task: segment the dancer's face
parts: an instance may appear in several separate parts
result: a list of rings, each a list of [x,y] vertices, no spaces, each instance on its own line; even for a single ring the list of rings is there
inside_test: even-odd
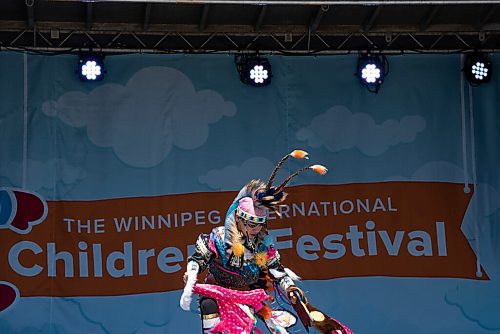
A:
[[[253,222],[246,220],[242,219],[241,217],[237,216],[236,219],[238,223],[238,226],[239,230],[246,234],[251,238],[254,238],[262,229],[264,227],[267,225],[266,223],[262,224],[257,224]]]

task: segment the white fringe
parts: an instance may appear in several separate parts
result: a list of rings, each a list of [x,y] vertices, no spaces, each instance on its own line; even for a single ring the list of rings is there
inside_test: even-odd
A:
[[[284,271],[285,272],[274,269],[270,269],[270,273],[275,277],[279,279],[285,276],[289,276],[293,281],[300,281],[301,279],[298,275],[288,268],[284,268]]]
[[[278,279],[279,279],[286,275],[286,273],[275,269],[271,269],[269,270],[272,275]]]
[[[286,268],[284,269],[286,273],[292,280],[296,281],[300,281],[301,279],[298,275],[288,268]]]

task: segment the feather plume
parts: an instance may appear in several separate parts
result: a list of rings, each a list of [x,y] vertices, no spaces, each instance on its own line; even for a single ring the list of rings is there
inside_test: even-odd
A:
[[[254,259],[255,263],[260,267],[263,268],[265,268],[267,264],[268,256],[267,252],[259,252],[255,254]]]
[[[234,242],[232,246],[231,247],[232,251],[235,256],[242,256],[244,253],[244,247],[241,243],[237,242],[235,244]]]

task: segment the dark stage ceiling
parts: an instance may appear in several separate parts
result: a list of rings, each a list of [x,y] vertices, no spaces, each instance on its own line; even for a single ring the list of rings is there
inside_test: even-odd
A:
[[[162,1],[88,1],[66,0],[0,0],[0,44],[1,49],[30,50],[44,52],[76,52],[82,48],[121,53],[153,52],[162,53],[178,52],[197,53],[234,52],[246,50],[287,54],[331,54],[367,51],[388,53],[433,52],[462,52],[477,49],[493,52],[500,48],[500,1],[271,1]]]

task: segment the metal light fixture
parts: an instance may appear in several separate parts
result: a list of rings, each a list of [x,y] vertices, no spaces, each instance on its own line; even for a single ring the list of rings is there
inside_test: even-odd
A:
[[[486,55],[482,53],[475,52],[466,55],[464,66],[463,70],[466,78],[471,84],[477,86],[483,83],[486,83],[490,81],[492,77],[492,64],[489,60]]]
[[[98,53],[90,52],[85,53],[81,53],[79,56],[78,67],[78,75],[81,81],[99,81],[103,79],[105,73],[104,60],[104,55]]]
[[[258,54],[254,55],[247,55],[241,54],[235,56],[235,63],[242,83],[256,87],[260,87],[269,85],[271,81],[272,75],[271,65],[267,58],[260,57]]]
[[[370,92],[374,93],[378,93],[379,89],[383,82],[389,71],[389,67],[388,62],[385,56],[376,56],[368,54],[366,55],[360,55],[358,58],[356,75],[362,85],[366,87]]]

